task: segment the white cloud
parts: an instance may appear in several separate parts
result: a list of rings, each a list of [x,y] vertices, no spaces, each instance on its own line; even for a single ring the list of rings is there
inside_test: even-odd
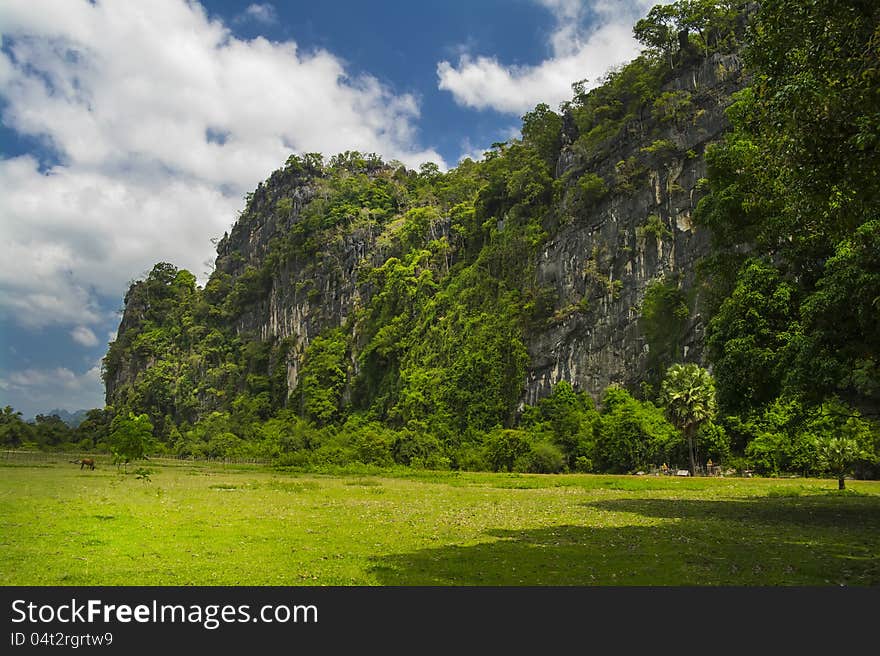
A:
[[[437,68],[440,89],[449,91],[460,105],[477,109],[493,109],[502,113],[523,114],[542,102],[554,107],[571,98],[571,83],[585,79],[591,83],[606,73],[611,67],[630,60],[639,53],[639,47],[632,35],[632,24],[655,3],[651,0],[622,0],[618,2],[595,0],[586,3],[573,0],[535,0],[553,13],[556,20],[555,30],[546,37],[551,56],[538,64],[530,66],[507,66],[493,56],[462,54],[456,66],[446,60],[438,63]]]
[[[36,161],[28,156],[0,161],[0,176],[7,184],[7,192],[0,196],[0,219],[7,242],[6,258],[0,259],[0,311],[28,327],[38,327],[52,323],[85,325],[100,323],[107,315],[98,305],[97,294],[121,299],[128,281],[149,270],[158,259],[173,262],[199,274],[211,248],[210,237],[223,232],[242,203],[238,196],[224,196],[215,185],[195,180],[125,178],[78,166],[58,166],[45,176],[38,171]]]
[[[474,161],[481,161],[484,157],[485,152],[487,149],[475,146],[470,139],[466,138],[461,143],[461,153],[458,159],[458,163],[468,158]]]
[[[394,93],[372,76],[349,76],[343,62],[327,51],[301,52],[295,43],[237,39],[222,22],[210,20],[199,4],[182,0],[89,3],[85,0],[7,0],[0,4],[0,26],[5,51],[0,51],[0,96],[4,126],[50,144],[59,161],[46,172],[29,156],[0,160],[4,192],[0,197],[0,231],[4,236],[4,257],[0,263],[0,312],[26,326],[64,325],[95,326],[107,317],[98,302],[99,295],[121,298],[127,283],[163,259],[201,275],[214,250],[209,241],[229,227],[243,203],[242,196],[286,160],[291,151],[333,153],[350,149],[379,153],[414,166],[429,160],[444,164],[437,152],[416,147],[417,102],[411,95]],[[270,15],[271,4],[254,5],[253,17]]]
[[[8,383],[19,388],[26,387],[40,387],[48,385],[56,385],[64,387],[69,387],[76,384],[77,377],[70,369],[63,367],[59,367],[54,369],[28,369],[10,373],[8,377]]]
[[[70,333],[73,340],[82,346],[89,347],[96,346],[98,343],[98,338],[90,328],[81,325],[75,327]]]
[[[248,6],[240,17],[245,20],[252,20],[267,25],[275,24],[278,20],[277,14],[274,6],[269,3],[256,4],[256,3]]]
[[[46,368],[32,368],[11,372],[0,378],[0,388],[4,393],[3,405],[10,404],[27,416],[53,408],[64,408],[70,410],[102,406],[103,389],[100,362],[96,362],[86,371],[79,374],[66,367]]]

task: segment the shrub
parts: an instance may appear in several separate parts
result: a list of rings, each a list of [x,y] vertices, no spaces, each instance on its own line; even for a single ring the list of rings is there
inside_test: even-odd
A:
[[[625,473],[644,468],[649,464],[669,460],[683,444],[681,434],[668,422],[661,409],[648,402],[641,402],[635,399],[624,389],[614,386],[606,389],[603,400],[596,445],[596,460],[600,470],[615,473]]]
[[[531,445],[528,435],[525,431],[510,429],[495,429],[489,434],[485,445],[487,461],[493,471],[514,471],[516,465],[520,458],[528,455],[531,451]]]
[[[578,207],[582,209],[588,209],[592,207],[602,199],[609,191],[604,179],[600,176],[592,172],[582,175],[574,185],[574,192],[575,202]]]
[[[656,239],[660,239],[672,237],[673,233],[664,223],[658,215],[652,214],[647,217],[645,224],[636,228],[636,233],[638,237],[652,236]]]
[[[722,426],[710,421],[701,425],[697,432],[696,441],[698,448],[705,457],[712,460],[717,464],[725,462],[731,457],[730,439]]]
[[[565,466],[565,457],[561,450],[553,444],[548,442],[543,441],[535,444],[525,458],[527,462],[527,471],[534,473],[558,473],[564,470]]]
[[[486,451],[482,446],[475,444],[467,444],[459,447],[451,453],[450,466],[454,469],[458,469],[466,471],[488,471],[490,466],[486,456]]]

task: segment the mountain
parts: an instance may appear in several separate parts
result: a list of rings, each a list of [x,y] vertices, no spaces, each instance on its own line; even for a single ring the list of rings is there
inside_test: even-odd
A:
[[[62,409],[54,409],[46,413],[41,413],[46,416],[57,416],[67,425],[72,428],[76,428],[86,417],[88,410],[86,409],[82,409],[72,412]]]
[[[721,137],[728,125],[723,112],[744,82],[735,32],[743,30],[744,18],[734,15],[713,48],[696,49],[681,39],[665,53],[645,54],[607,77],[604,85],[590,91],[575,83],[573,99],[557,113],[542,105],[523,117],[522,139],[494,145],[480,162],[466,160],[446,174],[427,164],[417,172],[373,156],[348,151],[325,163],[319,155],[292,156],[250,195],[233,229],[218,242],[215,269],[204,289],[196,288],[194,275],[163,262],[128,291],[118,334],[104,361],[107,405],[146,411],[164,435],[219,411],[263,421],[284,407],[321,426],[358,414],[394,427],[421,426],[441,435],[515,425],[520,411],[546,397],[561,380],[597,399],[611,383],[656,394],[661,376],[672,361],[702,362],[704,347],[703,287],[696,266],[709,249],[709,235],[694,224],[693,213],[704,191],[706,147]]]
[[[860,476],[879,476],[880,356],[880,57],[876,35],[880,6],[855,0],[682,1],[653,8],[633,29],[646,51],[591,90],[578,81],[558,112],[542,104],[522,117],[522,138],[494,144],[480,161],[465,160],[446,173],[427,163],[417,171],[361,153],[293,155],[252,192],[231,231],[219,240],[214,272],[202,290],[191,273],[162,262],[129,289],[118,333],[104,360],[108,420],[131,412],[150,422],[160,447],[182,455],[269,457],[283,464],[324,468],[356,463],[539,472],[577,471],[634,472],[661,463],[739,462],[762,473],[850,471]]]

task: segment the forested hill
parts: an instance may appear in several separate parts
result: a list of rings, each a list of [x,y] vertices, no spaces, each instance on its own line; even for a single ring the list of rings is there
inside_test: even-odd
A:
[[[777,405],[791,427],[827,418],[830,403],[849,419],[877,407],[880,286],[877,210],[877,9],[865,2],[732,2],[685,0],[655,9],[633,29],[646,50],[592,91],[575,82],[572,99],[555,111],[541,104],[522,118],[522,138],[494,145],[478,163],[467,159],[445,174],[429,163],[417,171],[361,153],[293,155],[250,195],[233,229],[218,242],[215,271],[202,289],[190,273],[163,262],[128,291],[118,335],[103,362],[108,404],[115,414],[147,413],[160,443],[181,454],[262,450],[293,462],[392,461],[432,465],[511,467],[525,456],[530,469],[625,470],[681,455],[681,441],[654,402],[669,365],[692,361],[714,369],[724,419],[703,430],[704,455],[742,455],[766,428],[766,413]],[[600,424],[617,411],[631,414],[645,448],[605,444]]]

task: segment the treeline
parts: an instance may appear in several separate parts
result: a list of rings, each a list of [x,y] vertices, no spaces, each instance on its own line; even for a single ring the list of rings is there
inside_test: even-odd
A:
[[[728,112],[732,127],[722,142],[707,150],[709,194],[699,202],[696,221],[713,235],[713,253],[702,264],[708,283],[707,357],[717,378],[719,404],[731,418],[731,433],[745,436],[734,444],[761,467],[798,469],[801,462],[811,462],[809,435],[827,434],[839,453],[861,451],[876,463],[880,442],[876,424],[863,421],[880,417],[880,93],[880,4],[859,0],[769,0],[762,2],[743,50],[752,83],[736,97]]]
[[[88,411],[85,416],[76,427],[71,427],[58,416],[52,414],[46,415],[38,414],[33,421],[24,421],[21,413],[16,411],[9,405],[0,410],[0,448],[12,449],[21,448],[52,449],[62,449],[74,448],[85,451],[95,450],[105,445],[113,412],[109,409],[93,409]]]
[[[620,386],[608,387],[598,407],[587,393],[575,391],[568,382],[562,382],[535,406],[527,406],[515,428],[496,427],[485,432],[470,430],[453,441],[442,441],[429,430],[419,430],[413,426],[397,429],[359,414],[321,427],[289,410],[281,410],[269,419],[242,424],[239,417],[227,412],[214,412],[183,431],[175,430],[171,442],[152,440],[152,425],[142,441],[151,453],[200,458],[266,458],[282,465],[309,469],[358,463],[388,466],[396,464],[424,468],[531,472],[535,473],[594,472],[624,473],[661,466],[687,467],[688,455],[684,435],[670,420],[662,407],[638,400]],[[130,433],[129,425],[138,418],[113,413],[111,409],[91,410],[82,425],[72,429],[55,417],[39,417],[35,423],[24,422],[19,414],[7,406],[0,418],[0,443],[5,448],[29,448],[113,452],[122,433]],[[710,420],[700,425],[698,437],[700,461],[726,462],[731,467],[749,467],[746,461],[733,461],[726,429]],[[818,464],[808,471],[823,471]]]
[[[453,440],[440,440],[435,433],[412,426],[396,429],[360,414],[321,427],[289,410],[280,410],[271,418],[244,424],[233,413],[213,412],[185,430],[172,430],[172,441],[157,441],[147,415],[113,413],[112,408],[91,410],[81,425],[72,429],[55,417],[39,417],[32,423],[22,421],[20,414],[7,406],[0,416],[0,443],[3,447],[110,452],[118,462],[134,461],[146,454],[219,459],[270,459],[280,466],[311,470],[362,464],[384,467],[402,465],[419,468],[542,473],[626,473],[657,471],[662,465],[706,472],[705,463],[714,462],[729,471],[774,475],[783,474],[877,477],[877,426],[838,403],[809,408],[779,402],[759,417],[746,420],[716,415],[714,380],[698,365],[672,366],[664,382],[662,402],[640,401],[618,385],[606,388],[598,407],[590,396],[563,381],[535,406],[526,406],[514,428],[497,427],[485,432],[468,430]],[[686,438],[692,429],[692,445]]]

